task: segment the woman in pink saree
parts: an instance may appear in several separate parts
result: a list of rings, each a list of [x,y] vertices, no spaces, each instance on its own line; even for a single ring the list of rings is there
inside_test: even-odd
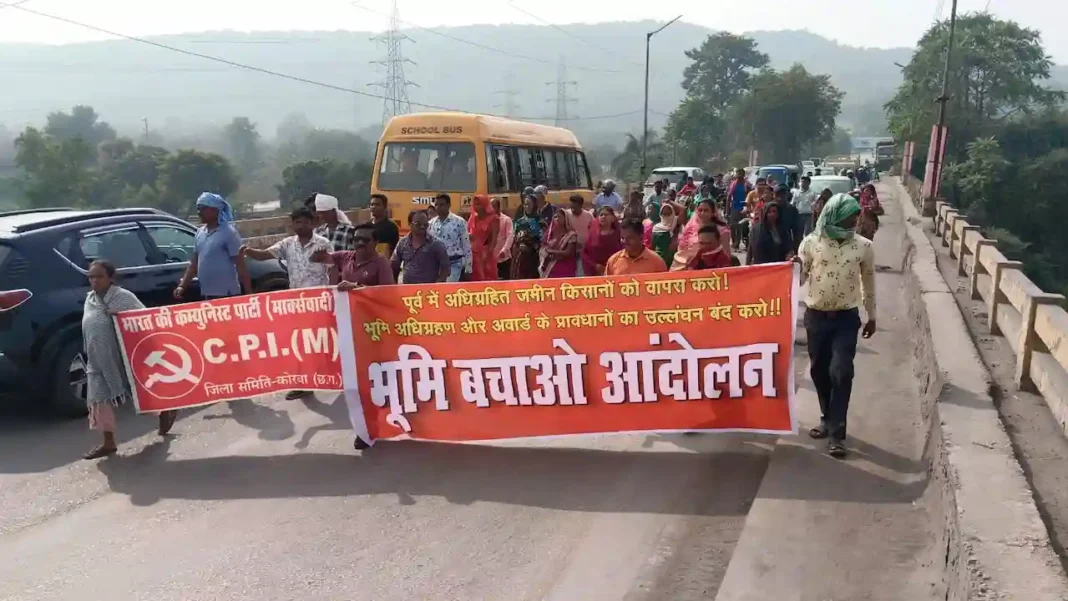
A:
[[[559,209],[554,213],[552,224],[541,248],[541,264],[540,273],[542,278],[560,278],[577,277],[578,265],[578,239],[570,224],[565,211]]]
[[[725,221],[719,218],[717,209],[712,199],[703,199],[697,206],[693,216],[680,234],[676,253],[670,269],[672,271],[683,271],[700,250],[698,235],[701,228],[707,225],[716,225],[720,232],[721,244],[724,250],[731,256],[731,243],[730,228]]]

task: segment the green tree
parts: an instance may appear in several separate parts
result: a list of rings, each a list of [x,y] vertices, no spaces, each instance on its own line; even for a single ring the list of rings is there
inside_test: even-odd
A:
[[[79,137],[65,140],[57,140],[32,127],[26,129],[16,140],[16,163],[24,172],[19,184],[24,196],[32,207],[75,206],[85,205],[92,180],[89,169],[93,156],[93,150],[85,140]]]
[[[639,170],[641,165],[642,151],[642,138],[626,133],[624,147],[611,162],[611,170],[614,177],[625,182],[637,182],[640,178]],[[647,152],[648,162],[647,171],[651,171],[658,165],[662,165],[667,158],[665,147],[654,130],[650,130],[646,133],[648,138]]]
[[[44,133],[51,137],[61,141],[71,140],[81,138],[90,148],[94,148],[102,142],[116,137],[116,131],[108,124],[99,120],[99,116],[92,107],[81,105],[73,107],[70,113],[59,111],[48,114]]]
[[[761,152],[762,162],[797,162],[803,148],[810,143],[828,139],[835,133],[835,120],[840,110],[843,94],[831,84],[829,75],[810,75],[803,66],[796,64],[788,70],[783,72],[767,69],[751,79],[752,89],[739,101],[738,112],[742,131],[751,131]]]
[[[196,200],[202,192],[212,192],[228,197],[238,189],[238,179],[231,164],[221,155],[193,150],[181,150],[165,158],[160,168],[158,188],[160,195],[159,208],[180,216],[189,214],[194,210]]]
[[[263,156],[261,146],[261,137],[255,125],[246,117],[236,117],[222,131],[226,157],[233,162],[242,176],[251,175],[263,165]]]
[[[703,167],[708,164],[712,156],[719,148],[725,129],[723,119],[715,111],[712,106],[699,98],[691,96],[683,100],[670,116],[664,133],[665,147],[670,150],[674,162]]]
[[[686,51],[686,56],[693,61],[684,71],[683,88],[687,91],[687,96],[702,99],[713,113],[721,116],[749,90],[752,73],[767,67],[770,58],[758,50],[757,44],[753,39],[724,32],[709,35],[700,47]]]
[[[956,40],[949,79],[948,125],[951,133],[948,142],[948,154],[964,151],[967,142],[978,136],[990,135],[1014,115],[1052,104],[1064,98],[1064,94],[1043,86],[1041,82],[1048,80],[1053,63],[1042,47],[1040,33],[1036,30],[1024,28],[1013,22],[998,19],[987,13],[973,13],[959,17],[956,26]],[[925,141],[929,137],[931,124],[936,120],[937,104],[933,101],[941,94],[943,66],[948,38],[948,21],[941,21],[930,28],[920,41],[912,59],[903,71],[904,80],[894,97],[885,105],[890,133],[899,140]]]
[[[368,162],[347,163],[328,159],[300,162],[285,168],[282,173],[283,184],[277,186],[279,197],[290,204],[299,204],[307,197],[317,192],[336,196],[343,208],[353,208],[366,206],[369,199],[369,185],[371,166]]]

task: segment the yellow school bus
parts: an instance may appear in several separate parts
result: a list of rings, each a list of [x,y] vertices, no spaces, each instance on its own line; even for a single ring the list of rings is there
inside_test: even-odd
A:
[[[527,186],[545,185],[549,189],[548,200],[554,204],[566,204],[573,194],[581,194],[588,205],[593,199],[593,188],[585,156],[575,135],[567,129],[475,114],[442,112],[413,114],[393,117],[385,128],[377,148],[370,192],[385,195],[388,199],[392,217],[406,230],[408,212],[432,207],[434,197],[443,191],[451,196],[453,212],[467,215],[474,194],[486,194],[501,201],[502,210],[513,216],[521,203],[521,192]]]

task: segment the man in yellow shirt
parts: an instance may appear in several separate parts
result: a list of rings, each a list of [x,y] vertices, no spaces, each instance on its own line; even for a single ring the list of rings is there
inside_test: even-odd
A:
[[[810,358],[810,374],[818,395],[821,411],[821,424],[808,432],[813,439],[828,438],[828,454],[841,459],[846,453],[847,415],[854,373],[854,361],[858,342],[857,331],[862,328],[859,307],[863,305],[867,320],[863,327],[862,336],[869,339],[876,331],[874,250],[871,241],[853,233],[861,210],[858,201],[846,194],[838,194],[831,198],[823,208],[814,231],[802,241],[796,261],[800,262],[803,280],[808,283],[805,296],[806,310],[804,318]]]

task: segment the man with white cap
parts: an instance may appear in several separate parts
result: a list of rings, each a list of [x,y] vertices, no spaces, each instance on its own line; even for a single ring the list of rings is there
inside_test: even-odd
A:
[[[315,234],[323,237],[330,241],[334,252],[355,250],[354,242],[355,229],[350,220],[339,208],[339,203],[337,197],[317,193],[310,199],[322,224],[315,229]]]

